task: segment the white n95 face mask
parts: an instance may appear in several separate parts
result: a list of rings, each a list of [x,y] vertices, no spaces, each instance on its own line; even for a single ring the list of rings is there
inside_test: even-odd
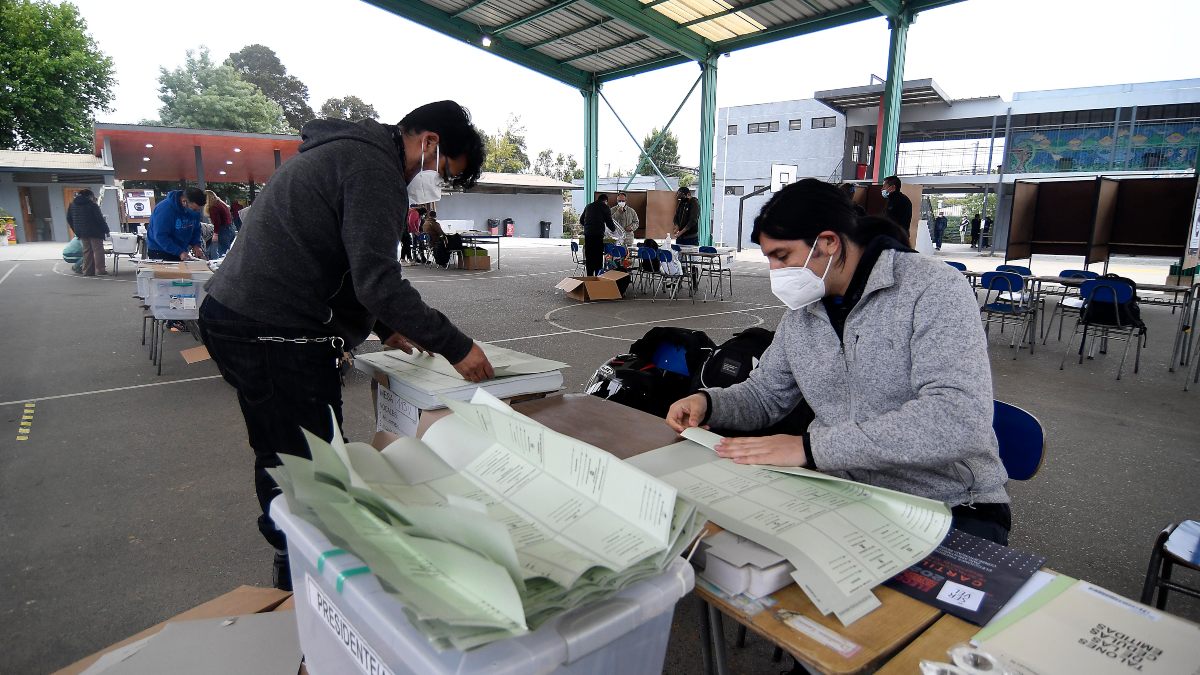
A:
[[[410,204],[427,204],[440,201],[442,194],[442,178],[437,169],[440,162],[440,144],[435,151],[435,161],[433,169],[424,169],[425,148],[422,146],[421,171],[408,183],[407,190]]]
[[[826,270],[820,278],[807,266],[815,250],[815,242],[803,267],[788,267],[770,270],[771,292],[791,310],[797,310],[807,306],[823,298],[826,292],[824,280],[831,267],[832,255],[827,263]]]

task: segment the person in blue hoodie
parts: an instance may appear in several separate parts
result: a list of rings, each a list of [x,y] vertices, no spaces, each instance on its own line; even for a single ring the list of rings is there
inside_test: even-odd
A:
[[[151,259],[168,260],[185,260],[189,251],[197,258],[204,258],[203,242],[200,224],[202,211],[206,201],[205,193],[196,186],[169,192],[167,198],[156,205],[152,213],[147,233],[147,257]]]

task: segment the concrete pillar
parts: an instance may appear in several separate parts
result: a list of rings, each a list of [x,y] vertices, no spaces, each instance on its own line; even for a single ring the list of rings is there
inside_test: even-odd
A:
[[[206,189],[206,185],[203,160],[202,155],[202,150],[200,146],[194,146],[194,151],[197,180],[197,186],[202,190]]]

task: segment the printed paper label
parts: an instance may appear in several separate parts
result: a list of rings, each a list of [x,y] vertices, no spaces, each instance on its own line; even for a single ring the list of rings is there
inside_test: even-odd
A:
[[[943,602],[955,605],[971,611],[977,611],[986,595],[983,591],[948,580],[946,580],[936,599]]]
[[[368,675],[393,675],[376,653],[363,639],[357,630],[346,619],[339,610],[321,590],[318,584],[310,575],[305,575],[308,600],[318,618],[334,635],[362,672]]]

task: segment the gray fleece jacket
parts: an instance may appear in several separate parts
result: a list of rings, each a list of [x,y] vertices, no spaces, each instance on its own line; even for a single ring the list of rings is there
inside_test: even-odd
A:
[[[707,389],[712,405],[709,425],[729,429],[759,429],[778,421],[804,397],[815,412],[808,451],[817,469],[874,485],[946,502],[952,506],[970,503],[1008,503],[1005,473],[992,427],[993,401],[990,364],[975,297],[965,277],[940,261],[920,254],[886,250],[878,258],[859,301],[849,314],[843,330],[844,342],[838,338],[821,302],[784,314],[774,340],[747,381],[725,389]]]

